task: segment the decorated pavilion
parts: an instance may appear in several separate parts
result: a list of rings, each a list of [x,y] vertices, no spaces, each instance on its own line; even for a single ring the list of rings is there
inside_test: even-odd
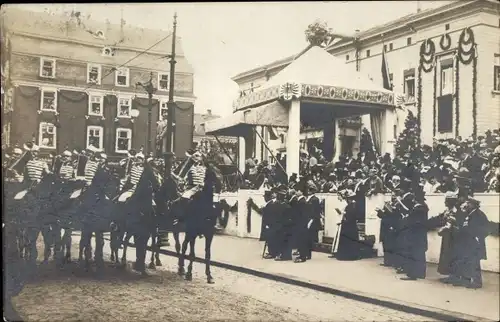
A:
[[[362,73],[354,71],[341,60],[331,55],[319,46],[310,46],[309,49],[255,92],[240,98],[235,103],[234,113],[230,116],[210,121],[205,124],[206,133],[214,135],[234,136],[239,138],[239,167],[244,170],[245,154],[245,144],[258,126],[282,127],[287,129],[286,150],[286,171],[289,177],[292,173],[299,173],[300,131],[302,123],[323,130],[324,153],[326,158],[336,160],[340,155],[339,127],[339,120],[354,116],[369,114],[374,128],[372,135],[374,142],[382,154],[393,153],[393,119],[395,110],[394,93],[376,84]]]

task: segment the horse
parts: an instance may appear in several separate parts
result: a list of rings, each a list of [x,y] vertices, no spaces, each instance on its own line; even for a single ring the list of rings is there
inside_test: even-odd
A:
[[[112,239],[114,240],[124,233],[125,237],[122,241],[123,245],[122,265],[126,263],[126,254],[129,240],[133,236],[136,249],[137,259],[135,269],[146,275],[144,264],[148,238],[152,237],[152,248],[156,249],[157,238],[156,237],[156,220],[152,203],[154,192],[159,190],[159,183],[153,172],[151,165],[147,164],[146,165],[140,179],[131,196],[126,201],[121,204],[117,204],[117,210],[120,214],[115,222],[119,230],[113,234]],[[117,260],[117,243],[114,243],[112,250],[113,258]]]
[[[104,265],[103,253],[104,241],[104,232],[109,231],[110,223],[114,208],[113,202],[109,197],[115,193],[118,188],[117,182],[108,169],[104,167],[100,167],[97,171],[89,187],[82,195],[82,202],[78,210],[79,217],[81,215],[82,224],[79,255],[79,263],[85,264],[85,268],[89,270],[91,255],[91,237],[95,233],[96,240],[95,259],[98,269],[102,269]]]
[[[185,276],[185,280],[192,281],[192,268],[195,255],[195,245],[196,237],[203,235],[205,239],[205,272],[207,279],[207,283],[213,284],[214,280],[210,271],[211,246],[215,232],[216,215],[213,206],[213,196],[214,192],[219,193],[222,188],[222,177],[219,171],[213,165],[207,164],[207,167],[203,189],[193,196],[187,205],[186,214],[186,231],[185,238],[183,242],[178,264],[178,273]],[[188,243],[190,247],[188,270],[184,273],[184,261],[186,254]]]

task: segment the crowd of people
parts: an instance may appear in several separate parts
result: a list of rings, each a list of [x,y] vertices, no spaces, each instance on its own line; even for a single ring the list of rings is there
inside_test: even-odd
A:
[[[424,145],[419,148],[405,149],[392,158],[388,153],[382,156],[376,154],[373,150],[362,150],[355,156],[349,154],[341,155],[337,162],[327,162],[320,148],[313,146],[308,151],[302,150],[300,157],[300,177],[310,177],[318,187],[320,193],[335,193],[347,187],[353,187],[360,182],[371,181],[372,188],[367,190],[368,194],[384,192],[390,193],[394,189],[394,185],[398,186],[404,177],[409,177],[413,181],[417,179],[419,184],[425,193],[444,193],[448,191],[455,191],[459,186],[466,185],[471,192],[500,192],[500,130],[486,131],[484,136],[479,136],[475,139],[460,139],[435,140],[432,146]],[[251,159],[247,160],[244,176],[246,187],[260,188],[263,184],[273,186],[281,184],[286,184],[288,179],[285,173],[286,163],[286,157],[281,158],[278,154],[278,162],[272,165],[266,161],[260,162]],[[267,180],[254,180],[260,176]],[[252,185],[252,180],[258,183]]]
[[[398,147],[394,159],[387,155],[379,156],[372,150],[362,151],[355,157],[343,154],[337,162],[326,162],[321,150],[314,146],[308,151],[300,151],[300,174],[294,174],[288,179],[284,173],[287,158],[281,159],[281,166],[249,160],[244,176],[249,186],[252,177],[264,177],[253,187],[265,190],[270,200],[262,210],[263,220],[261,239],[267,242],[269,252],[265,256],[279,260],[290,260],[292,249],[297,249],[297,263],[310,259],[312,243],[317,240],[317,231],[321,225],[321,213],[313,211],[317,192],[336,193],[348,203],[343,212],[338,211],[342,216],[335,257],[339,259],[359,259],[360,242],[357,223],[365,221],[365,197],[381,193],[388,193],[392,195],[391,201],[376,210],[381,220],[380,240],[384,250],[384,266],[393,267],[398,274],[406,274],[405,281],[426,278],[426,253],[428,246],[427,237],[429,230],[437,229],[442,241],[438,272],[447,276],[442,282],[474,288],[482,287],[480,260],[486,259],[485,239],[491,231],[487,217],[480,209],[480,202],[474,198],[474,193],[500,192],[500,131],[495,129],[473,139],[436,140],[433,145]],[[425,194],[442,193],[446,194],[445,211],[439,214],[429,214]],[[310,195],[315,196],[309,205]]]

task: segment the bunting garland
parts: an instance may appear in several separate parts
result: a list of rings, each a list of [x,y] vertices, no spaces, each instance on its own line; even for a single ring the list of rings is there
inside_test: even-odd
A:
[[[232,212],[236,212],[238,207],[238,202],[234,203],[236,204],[232,206],[229,205],[225,199],[222,199],[218,204],[218,208],[216,205],[218,216],[218,221],[220,225],[224,228],[226,228],[229,220],[229,213]]]
[[[456,66],[455,67],[455,136],[459,136],[459,129],[460,117],[459,98],[460,89],[459,82],[459,69],[460,63],[457,57],[455,57]]]
[[[477,135],[477,57],[478,53],[477,50],[477,45],[475,42],[475,37],[472,28],[465,28],[462,32],[459,37],[458,52],[458,58],[459,62],[465,65],[468,65],[472,63],[472,85],[473,89],[472,96],[472,115],[473,127],[472,136],[475,138]]]
[[[449,34],[447,33],[446,33],[442,35],[440,41],[440,46],[442,50],[448,50],[451,46],[451,38]]]
[[[418,77],[417,100],[417,117],[418,127],[421,131],[422,107],[422,71],[428,73],[432,71],[435,66],[435,54],[436,50],[434,42],[430,38],[421,43],[420,50],[420,57],[418,69]],[[435,130],[435,119],[433,122],[434,132]],[[418,145],[421,141],[420,135],[418,139]]]
[[[260,207],[255,204],[252,198],[249,198],[247,202],[247,233],[251,233],[251,217],[252,209],[260,215],[262,215],[262,211]]]
[[[433,87],[434,88],[433,95],[433,138],[436,134],[436,129],[437,111],[437,106],[436,102],[437,98],[437,70],[438,69],[434,68]]]

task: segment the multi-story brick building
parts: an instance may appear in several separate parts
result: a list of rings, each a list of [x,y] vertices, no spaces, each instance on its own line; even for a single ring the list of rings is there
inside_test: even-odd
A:
[[[162,113],[166,111],[168,98],[169,61],[167,56],[171,53],[172,35],[170,31],[152,30],[129,26],[122,20],[120,25],[98,22],[83,18],[79,11],[66,16],[40,12],[32,12],[9,6],[3,6],[3,20],[10,50],[6,65],[8,70],[9,85],[3,90],[12,98],[5,110],[10,111],[10,144],[21,144],[33,138],[44,152],[66,149],[81,149],[92,145],[110,155],[122,155],[130,149],[148,145],[147,126],[149,99],[143,88],[136,86],[138,82],[146,83],[152,74],[153,84],[157,88],[152,101],[152,147],[153,151],[156,124]],[[193,71],[183,53],[181,38],[176,39],[176,66],[174,99],[177,104],[174,148],[176,153],[184,155],[185,150],[191,147],[194,110]]]
[[[325,49],[330,53],[344,60],[348,66],[370,76],[375,83],[382,85],[382,53],[385,49],[393,90],[406,96],[406,108],[419,115],[422,132],[421,137],[423,143],[430,144],[433,138],[466,137],[500,127],[500,6],[499,2],[487,0],[474,0],[470,1],[458,1],[436,8],[418,12],[356,34],[354,40],[342,40]],[[241,73],[232,79],[239,84],[243,96],[247,92],[256,89],[291,63],[296,55]],[[348,122],[341,129],[342,143],[341,150],[352,149],[355,154],[359,148],[360,124],[370,129],[370,119],[368,115],[361,117],[361,122]],[[400,111],[394,126],[394,139],[403,128],[406,113]],[[269,145],[275,149],[283,145],[286,139],[286,134],[281,134],[281,140],[268,141]],[[430,63],[421,66],[421,46],[425,41],[424,59]],[[260,143],[249,144],[254,151],[247,151],[247,155],[261,150]],[[319,131],[314,135],[309,131],[301,134],[304,138],[322,135]],[[472,54],[467,54],[471,47],[474,47]]]

